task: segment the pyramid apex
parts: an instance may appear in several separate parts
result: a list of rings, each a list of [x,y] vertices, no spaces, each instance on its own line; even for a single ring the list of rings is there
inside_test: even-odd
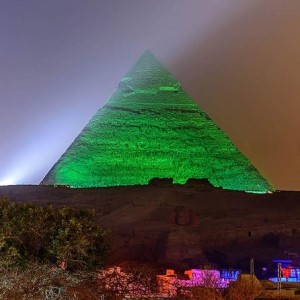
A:
[[[141,55],[133,66],[131,70],[136,66],[139,65],[147,64],[151,64],[152,66],[156,66],[154,65],[158,64],[162,67],[164,66],[161,63],[153,53],[149,50],[145,50],[142,55]]]
[[[147,50],[149,49],[145,50],[141,56],[140,56],[138,60],[147,59],[152,59],[158,61],[156,62],[160,62],[158,58],[149,50]]]
[[[140,58],[144,56],[149,56],[147,55],[154,57],[156,56],[148,49],[146,49],[140,56]]]
[[[136,62],[133,67],[138,64],[141,64],[146,62],[150,63],[151,61],[153,64],[158,63],[162,66],[163,66],[156,56],[149,50],[145,50],[141,56],[140,56]]]
[[[152,53],[150,50],[146,50],[139,58],[127,74],[123,77],[121,81],[125,81],[129,83],[132,88],[143,88],[147,87],[147,89],[158,89],[162,87],[179,87],[180,85],[177,80]]]
[[[146,50],[145,50],[143,54],[142,53],[142,57],[144,55],[150,55],[154,56],[152,52],[148,49]]]

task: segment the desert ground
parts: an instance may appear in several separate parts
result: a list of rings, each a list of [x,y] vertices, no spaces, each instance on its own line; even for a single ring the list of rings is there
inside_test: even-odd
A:
[[[184,185],[175,185],[166,180],[154,180],[151,184],[144,186],[133,186],[104,188],[76,189],[60,186],[0,186],[0,197],[5,197],[18,202],[28,201],[38,205],[69,206],[79,208],[87,208],[95,210],[97,221],[101,226],[112,229],[109,238],[111,249],[108,262],[113,264],[125,261],[147,262],[156,263],[165,266],[178,268],[197,267],[207,264],[225,267],[239,268],[247,271],[251,256],[255,259],[257,269],[263,266],[270,266],[274,258],[291,258],[294,264],[300,263],[298,250],[300,245],[300,192],[277,191],[271,194],[257,194],[217,189],[213,187],[205,180],[193,180]]]

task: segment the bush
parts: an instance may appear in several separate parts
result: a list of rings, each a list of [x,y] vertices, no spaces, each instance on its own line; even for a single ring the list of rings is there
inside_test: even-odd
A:
[[[108,245],[105,240],[108,230],[99,227],[95,221],[95,214],[93,210],[78,210],[66,207],[58,209],[51,206],[45,207],[39,207],[29,203],[15,203],[5,199],[0,199],[0,265],[9,267],[15,265],[19,266],[25,264],[29,261],[36,260],[43,262],[49,262],[59,264],[63,267],[67,266],[69,270],[84,269],[103,265],[105,259],[108,251]]]
[[[100,289],[105,298],[110,299],[122,299],[127,298],[134,299],[132,298],[141,299],[148,299],[152,297],[157,293],[157,281],[155,269],[150,266],[146,264],[128,264],[121,267],[115,267],[104,270],[101,271],[98,276],[98,281]]]

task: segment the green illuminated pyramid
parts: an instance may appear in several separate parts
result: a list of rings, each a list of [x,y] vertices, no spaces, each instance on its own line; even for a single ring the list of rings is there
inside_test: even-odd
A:
[[[266,192],[273,189],[230,140],[181,88],[179,83],[150,52],[145,52],[129,72],[122,79],[116,91],[100,110],[95,115],[41,182],[45,185],[68,185],[72,187],[97,187],[139,185],[146,185],[153,178],[173,178],[174,183],[184,184],[189,178],[202,179],[208,179],[212,185],[226,189],[259,192]]]

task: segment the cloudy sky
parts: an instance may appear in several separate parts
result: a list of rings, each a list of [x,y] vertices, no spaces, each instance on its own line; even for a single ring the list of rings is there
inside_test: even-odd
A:
[[[277,189],[300,190],[300,55],[300,0],[295,0],[0,0],[0,144],[0,184],[38,184],[94,114],[104,103],[114,91],[118,83],[143,52],[148,49],[172,72],[186,90],[202,108],[225,132],[254,165]]]

